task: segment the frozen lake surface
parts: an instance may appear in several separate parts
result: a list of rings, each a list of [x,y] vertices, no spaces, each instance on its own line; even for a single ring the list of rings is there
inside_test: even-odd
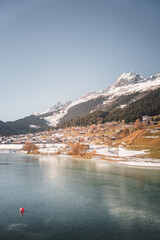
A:
[[[103,161],[81,160],[74,160],[69,157],[37,156],[17,154],[0,154],[0,239],[6,240],[7,239],[17,240],[22,239],[36,239],[77,240],[104,240],[108,239],[129,240],[160,240],[160,169],[152,169],[138,168],[108,163]],[[24,215],[19,214],[19,207],[24,207]]]

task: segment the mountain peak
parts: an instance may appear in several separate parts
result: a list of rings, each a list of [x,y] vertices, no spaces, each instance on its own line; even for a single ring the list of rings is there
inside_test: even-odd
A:
[[[132,84],[136,84],[137,83],[142,82],[144,81],[144,77],[132,71],[128,72],[130,73],[124,73],[120,75],[120,76],[113,85],[113,87],[120,87]]]
[[[159,72],[154,75],[150,76],[150,78],[148,79],[153,80],[160,78],[160,72]]]
[[[60,102],[58,102],[54,105],[49,108],[45,111],[40,114],[41,115],[46,114],[51,112],[55,112],[60,110],[68,106],[73,102],[70,101],[68,101],[64,104],[63,104]]]
[[[39,116],[39,113],[37,112],[33,112],[32,115],[37,116]]]

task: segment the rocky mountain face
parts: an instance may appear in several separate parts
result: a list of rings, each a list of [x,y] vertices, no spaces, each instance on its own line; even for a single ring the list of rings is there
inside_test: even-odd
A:
[[[117,111],[120,112],[124,111],[134,104],[136,103],[138,104],[134,106],[139,106],[138,103],[141,99],[141,104],[143,104],[143,98],[146,102],[147,97],[158,96],[154,92],[160,89],[160,72],[154,75],[146,78],[132,71],[128,73],[124,73],[116,80],[114,84],[106,89],[99,91],[91,92],[85,95],[81,98],[76,101],[72,102],[70,101],[64,104],[59,102],[41,113],[34,112],[31,116],[12,122],[0,122],[0,134],[5,135],[25,133],[29,132],[33,132],[43,130],[52,127],[60,126],[64,123],[75,119],[81,117],[85,118],[87,114],[91,114],[97,111],[101,111],[105,113],[105,115],[112,112],[116,112],[117,117]],[[146,114],[152,114],[156,112],[156,109],[150,113],[146,109]],[[145,114],[145,112],[140,111],[140,114]],[[111,120],[115,120],[112,114]],[[158,98],[155,97],[154,100],[156,102]],[[158,106],[159,103],[155,103],[155,106]],[[160,111],[160,107],[157,107],[159,110]],[[160,112],[156,113],[159,114]]]

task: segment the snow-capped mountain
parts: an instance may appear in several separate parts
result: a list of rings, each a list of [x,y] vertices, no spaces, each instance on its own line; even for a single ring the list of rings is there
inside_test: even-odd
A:
[[[124,73],[116,80],[114,84],[106,89],[99,91],[91,92],[83,96],[79,99],[73,102],[70,101],[64,104],[59,102],[49,108],[45,111],[41,113],[36,112],[29,116],[12,122],[4,122],[0,121],[0,135],[6,135],[21,134],[26,133],[46,130],[56,126],[62,127],[66,124],[72,121],[78,125],[83,117],[83,124],[87,124],[87,119],[92,119],[89,123],[90,124],[94,123],[93,115],[97,117],[98,112],[103,113],[102,115],[108,116],[103,121],[121,120],[125,119],[127,121],[136,121],[134,120],[148,114],[151,116],[155,115],[160,114],[160,72],[147,78],[146,78],[132,71],[128,73]]]
[[[133,72],[132,70],[131,72],[127,73],[123,73],[116,81],[113,85],[113,88],[118,87],[120,87],[132,84],[140,83],[145,81],[145,78],[142,76]]]
[[[78,100],[73,102],[69,102],[65,104],[58,103],[51,108],[48,109],[44,112],[42,114],[50,113],[49,116],[45,116],[44,118],[50,126],[55,126],[61,122],[68,121],[77,117],[82,116],[89,113],[99,109],[104,110],[108,110],[110,106],[114,104],[119,99],[123,97],[123,104],[120,103],[117,107],[122,108],[126,107],[128,105],[132,102],[137,100],[143,97],[151,91],[156,89],[160,87],[160,72],[154,75],[146,78],[132,71],[128,73],[124,73],[117,79],[113,85],[104,90],[92,92],[83,96]]]

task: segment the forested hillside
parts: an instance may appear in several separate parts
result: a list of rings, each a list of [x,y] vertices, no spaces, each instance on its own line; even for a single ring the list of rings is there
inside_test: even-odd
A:
[[[32,115],[15,121],[4,122],[0,121],[0,135],[7,135],[5,136],[13,135],[29,133],[30,131],[30,133],[44,130],[45,129],[49,129],[49,127],[47,123],[44,119],[41,119],[37,116]],[[36,126],[35,127],[31,127],[34,126]],[[37,129],[36,127],[37,126]]]
[[[147,95],[140,99],[135,102],[131,103],[126,107],[122,109],[123,108],[113,107],[109,112],[107,111],[96,111],[87,115],[73,119],[72,120],[58,125],[58,127],[63,127],[76,126],[82,126],[100,123],[103,123],[107,121],[120,121],[124,120],[126,122],[134,121],[138,118],[142,119],[141,118],[145,115],[152,116],[159,114],[160,114],[160,89],[151,92]]]

